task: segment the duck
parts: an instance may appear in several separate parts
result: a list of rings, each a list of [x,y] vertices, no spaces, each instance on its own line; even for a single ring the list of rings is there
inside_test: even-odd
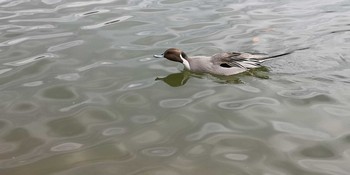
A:
[[[163,54],[159,55],[154,55],[155,58],[165,58],[171,61],[178,62],[183,64],[185,69],[195,73],[207,73],[215,75],[219,75],[228,76],[239,74],[249,70],[250,69],[261,67],[261,63],[267,59],[279,56],[285,55],[287,54],[283,54],[271,56],[260,54],[254,54],[242,52],[227,52],[217,53],[211,56],[188,56],[185,52],[180,49],[176,48],[168,48]]]

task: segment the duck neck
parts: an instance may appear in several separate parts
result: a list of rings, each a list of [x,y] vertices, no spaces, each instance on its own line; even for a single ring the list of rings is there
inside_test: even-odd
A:
[[[187,70],[192,70],[190,68],[190,64],[188,60],[182,57],[182,55],[180,55],[180,57],[182,61],[182,63]]]

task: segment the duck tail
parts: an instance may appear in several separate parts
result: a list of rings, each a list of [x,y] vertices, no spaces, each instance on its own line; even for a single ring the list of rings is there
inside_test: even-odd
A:
[[[263,58],[259,59],[256,60],[265,60],[273,58],[281,57],[282,56],[289,55],[297,51],[310,49],[310,47],[304,47],[306,48],[301,48],[290,51],[280,54],[273,55],[271,56],[267,56]]]

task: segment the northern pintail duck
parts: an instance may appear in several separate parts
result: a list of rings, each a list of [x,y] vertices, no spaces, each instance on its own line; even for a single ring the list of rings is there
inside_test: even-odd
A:
[[[154,55],[156,58],[163,57],[169,60],[182,63],[185,68],[193,72],[200,73],[208,73],[218,75],[222,75],[227,76],[241,73],[246,71],[252,68],[260,67],[260,63],[265,60],[273,57],[265,55],[258,55],[247,53],[232,52],[228,52],[218,53],[211,56],[187,56],[184,52],[179,49],[175,48],[169,48],[161,55]]]

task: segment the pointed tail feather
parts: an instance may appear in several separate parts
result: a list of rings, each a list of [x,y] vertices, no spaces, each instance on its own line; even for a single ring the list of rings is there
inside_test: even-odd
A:
[[[303,48],[297,49],[290,51],[280,54],[272,55],[271,56],[265,55],[258,55],[250,54],[251,58],[250,59],[262,61],[273,58],[281,57],[282,56],[289,55],[297,51],[304,50],[306,50],[310,48],[311,47],[307,47]]]

